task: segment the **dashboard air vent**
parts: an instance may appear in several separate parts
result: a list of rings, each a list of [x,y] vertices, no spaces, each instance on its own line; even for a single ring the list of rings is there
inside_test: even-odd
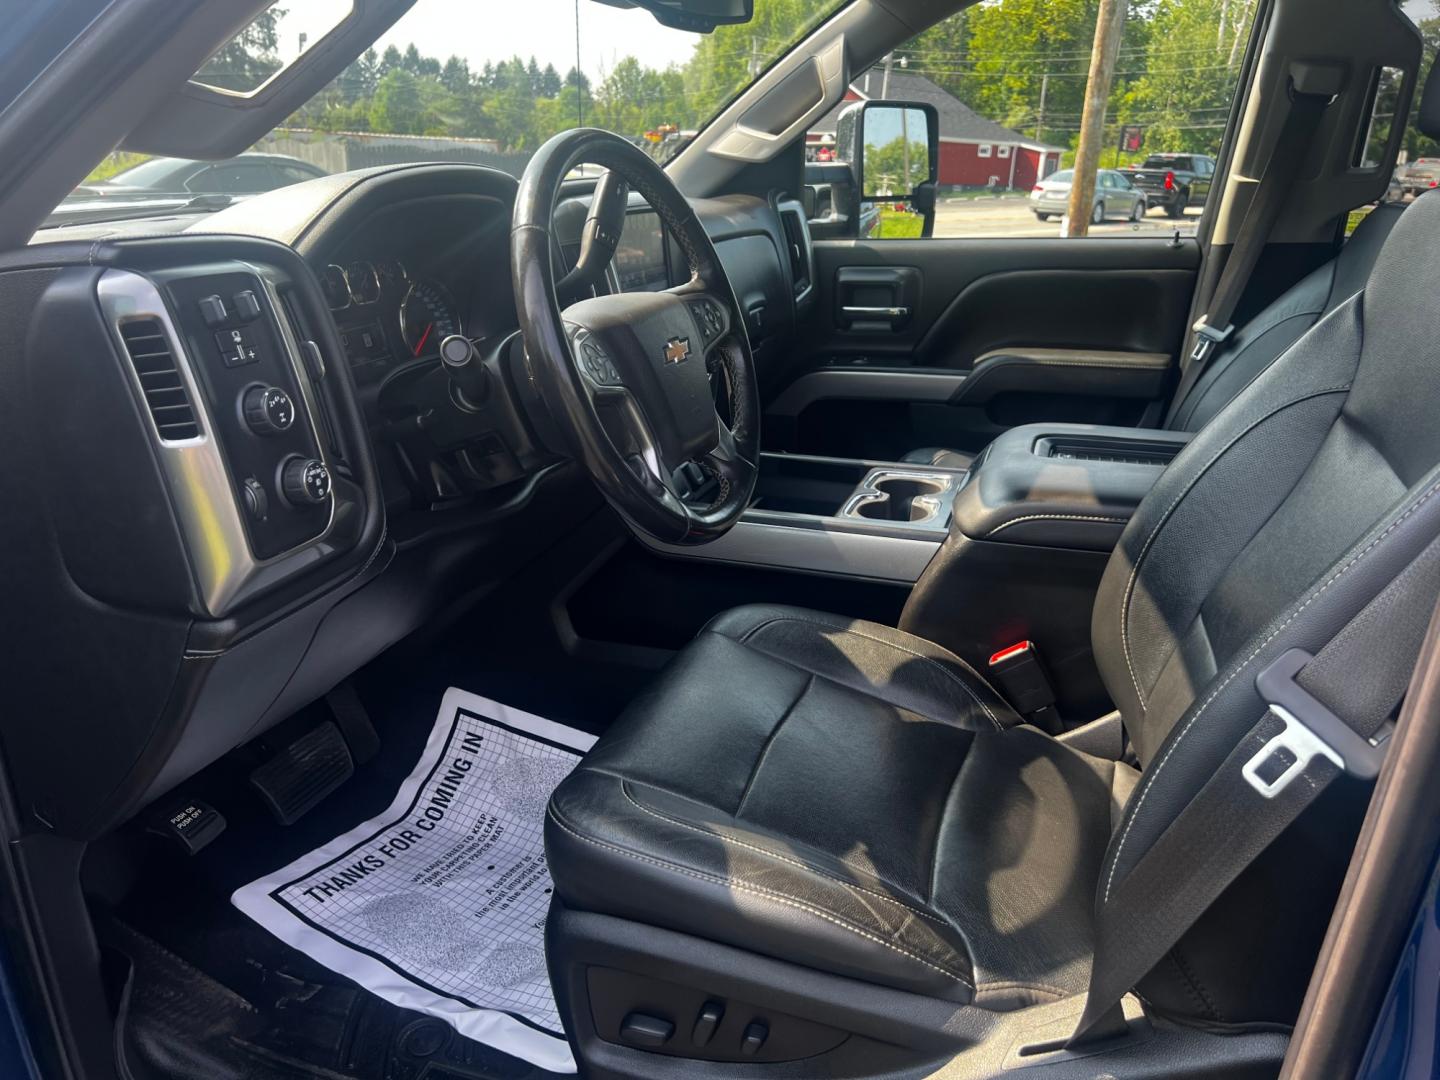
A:
[[[811,271],[810,240],[803,213],[798,204],[789,204],[781,207],[780,218],[784,232],[794,294],[797,300],[805,296],[812,288]]]
[[[157,318],[138,318],[123,323],[120,328],[121,335],[161,440],[165,442],[177,442],[199,437],[200,429],[192,402],[163,327]]]

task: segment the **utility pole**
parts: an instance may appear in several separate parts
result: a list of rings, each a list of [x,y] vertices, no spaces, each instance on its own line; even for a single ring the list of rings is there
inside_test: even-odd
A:
[[[886,56],[882,83],[881,96],[882,100],[888,98],[891,75],[894,61],[893,51]]]
[[[1127,10],[1127,0],[1100,0],[1098,15],[1068,207],[1066,236],[1083,237],[1087,235],[1092,211],[1097,171],[1103,146],[1105,114]]]
[[[1036,142],[1043,142],[1042,135],[1050,73],[1046,71],[1042,76],[1035,132]]]
[[[748,66],[749,75],[753,79],[759,74],[761,66],[761,58],[760,53],[759,40],[757,35],[752,35],[751,39],[750,54]]]

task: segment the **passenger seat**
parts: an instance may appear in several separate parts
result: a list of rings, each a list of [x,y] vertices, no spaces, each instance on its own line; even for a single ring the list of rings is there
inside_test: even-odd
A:
[[[1183,400],[1175,403],[1163,427],[1169,430],[1197,431],[1320,319],[1362,289],[1377,256],[1405,204],[1385,202],[1366,216],[1335,258],[1313,271],[1235,332],[1226,345],[1215,353],[1208,367]],[[949,448],[927,447],[904,454],[903,462],[955,469],[968,468],[975,455]]]
[[[1235,332],[1229,342],[1213,356],[1208,367],[1183,400],[1174,402],[1163,427],[1169,430],[1197,432],[1319,320],[1362,289],[1384,242],[1407,204],[1383,203],[1370,212],[1332,260],[1313,271]],[[1419,131],[1432,138],[1440,139],[1440,61],[1436,62],[1426,83],[1416,122]],[[968,468],[975,455],[954,449],[927,447],[904,454],[903,462],[957,469]]]

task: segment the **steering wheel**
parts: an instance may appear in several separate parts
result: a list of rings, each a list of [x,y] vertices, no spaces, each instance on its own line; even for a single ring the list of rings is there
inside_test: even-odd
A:
[[[529,371],[544,403],[568,440],[571,455],[587,469],[603,494],[633,528],[672,545],[714,541],[736,523],[752,498],[758,470],[759,402],[754,362],[741,312],[713,245],[686,199],[651,158],[618,136],[598,129],[574,129],[555,136],[538,149],[521,178],[512,221],[511,254],[514,291]],[[689,280],[667,291],[589,295],[619,246],[629,187],[639,192],[656,212],[688,264]],[[583,229],[577,265],[557,282],[558,247],[551,223],[562,180],[580,163],[605,167]],[[562,309],[559,297],[582,289],[587,297]]]

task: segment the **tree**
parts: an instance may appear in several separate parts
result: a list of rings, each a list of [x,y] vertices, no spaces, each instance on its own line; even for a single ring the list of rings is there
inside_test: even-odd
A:
[[[390,72],[381,79],[368,113],[371,130],[403,134],[420,134],[427,128],[429,120],[417,78],[406,68],[401,67]]]
[[[254,19],[202,65],[196,76],[197,80],[213,86],[238,92],[247,92],[261,85],[283,66],[278,54],[279,41],[278,22],[286,14],[285,9],[271,7]]]
[[[560,94],[563,85],[559,75],[553,64],[548,64],[541,74],[540,91],[540,96],[547,98],[555,98]]]
[[[451,94],[459,96],[467,94],[471,90],[472,78],[468,62],[461,57],[452,55],[446,62],[440,74],[440,81]]]

